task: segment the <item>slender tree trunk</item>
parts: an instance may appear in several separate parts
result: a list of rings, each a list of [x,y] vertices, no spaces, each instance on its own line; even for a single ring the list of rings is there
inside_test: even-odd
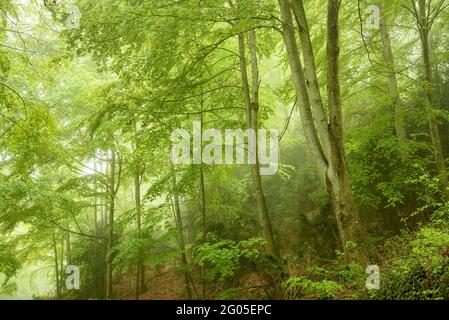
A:
[[[315,163],[321,183],[326,186],[326,173],[328,165],[314,122],[306,81],[301,60],[294,30],[292,14],[289,0],[279,0],[285,45],[287,53],[288,60],[292,74],[292,78],[297,97],[297,101],[305,136],[309,150]]]
[[[64,278],[65,273],[64,266],[64,236],[62,236],[61,239],[61,248],[60,267],[60,284],[61,298],[64,294],[64,289],[65,285]]]
[[[185,269],[184,276],[185,274],[185,287],[187,298],[188,300],[192,299],[192,294],[190,286],[189,273],[189,269],[186,252],[185,245],[183,225],[182,221],[181,210],[179,201],[179,197],[176,190],[177,184],[176,174],[173,164],[172,167],[172,181],[173,201],[173,205],[177,230],[177,238],[181,251],[181,260],[182,264]]]
[[[251,129],[255,130],[256,134],[256,164],[252,166],[253,178],[256,190],[256,199],[259,215],[259,219],[261,220],[263,236],[267,243],[268,252],[274,255],[278,255],[275,244],[272,228],[271,220],[269,214],[265,195],[263,190],[262,179],[260,171],[258,136],[258,131],[259,127],[258,122],[258,113],[260,104],[259,101],[259,74],[257,54],[257,38],[255,29],[249,32],[249,45],[251,61],[252,79],[252,91],[250,108],[251,112]]]
[[[385,13],[382,13],[380,26],[380,30],[383,46],[383,55],[386,66],[388,68],[387,72],[387,76],[389,84],[389,91],[392,101],[394,109],[394,125],[396,134],[399,144],[399,151],[401,159],[405,164],[408,158],[408,153],[406,148],[407,140],[407,136],[404,111],[404,104],[400,96],[395,63],[387,21]]]
[[[200,164],[199,169],[199,193],[200,207],[202,218],[202,236],[204,242],[206,239],[207,230],[206,211],[206,197],[205,186],[204,171],[202,166]],[[201,132],[201,136],[203,132],[203,126],[204,122],[203,115],[204,104],[202,96],[201,97],[201,112],[200,116]]]
[[[339,16],[340,0],[328,0],[327,52],[328,68],[328,105],[330,117],[331,159],[327,175],[328,177],[328,191],[331,195],[333,206],[345,250],[349,241],[354,242],[357,246],[354,251],[354,258],[360,258],[366,254],[363,252],[363,233],[358,210],[355,204],[348,172],[344,145],[343,122],[341,95],[339,75],[339,56],[340,52],[339,43]]]
[[[329,130],[329,122],[325,112],[321,94],[317,75],[317,71],[312,43],[310,36],[309,27],[304,7],[303,0],[290,1],[292,10],[295,16],[299,34],[301,49],[304,59],[303,77],[305,77],[305,84],[301,84],[301,86],[305,86],[307,92],[309,103],[312,107],[310,112],[314,118],[307,121],[313,121],[317,136],[321,145],[319,152],[329,159],[331,152]],[[292,43],[293,47],[297,47],[297,45]],[[297,48],[292,51],[298,51]]]
[[[99,245],[99,255],[102,259],[97,260],[98,264],[98,270],[97,268],[99,274],[106,274],[107,266],[106,268],[107,262],[107,213],[108,209],[107,204],[107,199],[101,199],[100,211],[99,234],[106,236]],[[106,280],[106,276],[102,277],[98,277],[98,296],[102,298],[106,298],[106,286],[107,288]],[[108,170],[106,166],[106,174],[108,174]]]
[[[292,75],[305,135],[309,149],[315,161],[318,175],[330,198],[336,219],[342,246],[347,257],[352,259],[365,260],[366,254],[363,250],[363,234],[358,211],[353,196],[346,161],[344,149],[342,109],[339,76],[339,26],[338,17],[340,2],[336,0],[328,0],[327,52],[328,72],[327,84],[328,90],[328,99],[329,121],[325,116],[317,75],[304,6],[302,0],[293,0],[293,8],[289,0],[279,0],[286,49]],[[305,67],[302,66],[293,25],[292,9],[294,10],[302,46]],[[356,249],[349,247],[349,242],[356,243]]]
[[[245,37],[243,33],[238,34],[239,53],[240,71],[242,83],[243,93],[245,108],[247,128],[251,128],[252,124],[251,99],[249,84],[248,78],[247,67],[245,47]]]
[[[200,164],[199,171],[199,185],[200,193],[199,191],[200,199],[200,206],[202,217],[202,237],[204,243],[206,240],[207,231],[206,222],[206,201],[205,192],[204,173],[203,169]],[[205,279],[206,268],[204,264],[201,271],[202,275],[202,294],[203,298],[206,298],[206,277]]]
[[[98,217],[98,202],[97,195],[95,195],[94,200],[94,219],[95,224],[94,226],[95,234],[99,235]],[[98,168],[97,167],[97,162],[95,158],[94,159],[94,172],[97,172]],[[98,184],[96,180],[95,182],[95,194],[97,193],[98,189]]]
[[[95,234],[105,236],[105,216],[104,218],[105,205],[100,197],[100,200],[96,194],[94,200],[94,204]],[[92,262],[95,267],[95,272],[98,274],[105,274],[105,263],[107,259],[105,255],[105,242],[104,238],[101,242],[96,245],[95,252],[96,259]],[[100,298],[105,298],[105,277],[95,277],[94,279],[95,297]],[[97,172],[97,169],[101,171],[103,170],[101,164],[98,169],[97,163],[97,159],[94,159],[94,171]],[[95,193],[99,192],[99,186],[98,181],[95,181]]]
[[[428,118],[435,160],[437,169],[440,174],[445,171],[445,166],[443,150],[438,125],[433,112],[433,78],[432,65],[430,55],[429,35],[431,26],[428,19],[427,0],[419,0],[418,4],[419,8],[418,24],[419,28],[422,47],[422,56],[424,68],[424,76],[427,83],[426,86],[426,94],[427,102]]]
[[[256,37],[254,32],[251,36],[250,44],[252,68],[253,91],[251,96],[251,92],[248,77],[245,44],[245,37],[242,32],[238,37],[240,64],[240,69],[245,107],[247,127],[249,129],[254,129],[256,133],[255,152],[256,163],[251,167],[251,171],[256,193],[256,200],[257,210],[262,227],[263,236],[266,242],[267,251],[271,254],[277,256],[277,251],[275,245],[272,228],[262,184],[262,179],[260,173],[260,165],[258,157],[258,145],[257,132],[258,126],[257,115],[259,107],[258,91],[259,85],[259,80],[257,63],[256,42]]]
[[[139,245],[137,255],[136,285],[135,294],[136,300],[139,300],[140,293],[143,291],[141,286],[142,282],[141,276],[142,277],[142,251],[140,247],[141,233],[141,182],[140,173],[138,169],[134,179],[135,194],[136,216],[138,239]]]
[[[56,236],[54,232],[53,234],[53,242],[54,260],[55,280],[56,291],[57,299],[61,299],[60,280],[58,257],[57,245]]]
[[[199,185],[200,193],[199,191],[200,199],[200,206],[202,217],[202,237],[204,241],[206,238],[207,231],[206,214],[206,204],[205,189],[204,172],[202,167],[200,167],[199,170]]]
[[[110,170],[109,205],[108,229],[107,246],[107,252],[106,275],[106,299],[113,299],[113,253],[114,233],[114,224],[115,202],[115,178],[116,160],[116,156],[115,151],[112,151],[111,160]]]
[[[202,238],[203,242],[206,242],[207,229],[206,216],[206,197],[205,190],[204,171],[202,165],[199,165],[199,192],[200,208],[202,219]],[[202,275],[202,295],[205,300],[206,297],[206,277],[205,279],[206,268],[204,264],[201,271]],[[203,116],[202,112],[200,116],[201,130],[201,135],[203,130]],[[201,113],[203,110],[203,101],[201,97]]]
[[[67,253],[66,256],[67,261],[67,265],[72,265],[72,255],[71,244],[71,240],[70,233],[67,233],[66,238]]]

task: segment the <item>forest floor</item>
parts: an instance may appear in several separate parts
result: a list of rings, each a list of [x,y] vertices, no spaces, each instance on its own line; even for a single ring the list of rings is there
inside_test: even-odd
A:
[[[146,287],[144,292],[140,296],[140,300],[176,300],[183,299],[184,295],[183,290],[183,286],[184,280],[182,275],[179,275],[175,273],[176,266],[169,264],[158,269],[147,271],[145,275],[145,285]],[[135,281],[134,275],[127,275],[120,280],[115,286],[117,295],[122,299],[132,300],[135,299],[134,291]]]

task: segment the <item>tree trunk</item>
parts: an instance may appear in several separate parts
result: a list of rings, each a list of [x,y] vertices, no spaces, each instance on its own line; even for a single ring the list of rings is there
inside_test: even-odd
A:
[[[428,118],[435,160],[437,169],[439,174],[443,173],[445,170],[445,165],[443,152],[437,120],[436,120],[432,109],[433,107],[433,80],[432,65],[430,56],[429,35],[431,26],[427,16],[427,0],[419,0],[418,5],[419,5],[418,22],[422,47],[422,56],[424,68],[424,76],[427,83],[426,86],[426,91]]]
[[[258,136],[258,131],[259,127],[258,122],[258,113],[260,104],[259,101],[259,74],[257,54],[257,38],[255,29],[249,32],[249,46],[251,59],[252,73],[252,92],[250,109],[251,107],[251,129],[255,130],[256,134],[256,164],[252,166],[253,177],[256,189],[256,200],[260,219],[262,224],[263,236],[267,243],[267,250],[273,255],[277,256],[278,254],[275,244],[272,228],[271,220],[269,214],[266,201],[266,198],[263,190],[262,179],[260,171]]]
[[[200,165],[199,172],[199,184],[200,206],[202,218],[202,237],[204,241],[206,238],[207,231],[206,214],[206,204],[205,189],[204,172],[202,167]]]
[[[310,100],[310,104],[312,107],[311,112],[314,118],[310,121],[314,121],[318,137],[322,147],[321,153],[323,153],[325,157],[329,158],[331,153],[328,119],[325,112],[319,85],[313,48],[310,36],[308,23],[304,7],[303,0],[299,0],[295,1],[291,1],[292,9],[296,18],[301,46],[301,51],[304,58],[304,72],[305,82]]]
[[[354,254],[354,258],[363,257],[366,253],[363,252],[363,233],[358,210],[355,204],[346,163],[346,158],[344,145],[343,122],[341,96],[339,74],[339,16],[340,0],[328,0],[327,52],[328,68],[328,78],[327,82],[328,90],[328,104],[330,119],[331,157],[327,174],[328,186],[328,191],[331,196],[331,198],[345,251],[351,256]],[[352,241],[358,246],[351,252],[346,251],[348,242]]]
[[[200,165],[199,168],[199,194],[200,208],[202,219],[202,238],[204,242],[206,239],[207,230],[206,211],[206,197],[205,186],[204,171],[202,165]],[[201,137],[203,133],[203,127],[204,121],[203,116],[204,104],[203,97],[201,94],[201,108],[200,119],[201,129],[200,127],[201,133]]]
[[[108,201],[104,199],[101,199],[100,206],[100,213],[99,234],[106,237],[99,244],[98,250],[100,259],[96,259],[93,263],[97,262],[97,272],[100,274],[106,274],[107,266],[106,268],[107,262],[107,216],[108,208],[107,203]],[[97,281],[97,292],[98,296],[104,299],[106,296],[106,276],[102,277],[96,277]],[[106,175],[108,171],[106,167]]]
[[[206,198],[205,191],[204,172],[202,167],[200,164],[199,171],[199,189],[200,203],[200,207],[202,219],[202,238],[203,242],[206,242],[207,229],[206,218]],[[205,277],[206,269],[204,264],[201,271],[202,275],[202,295],[205,300],[206,297],[206,279]],[[201,126],[203,123],[201,118],[201,120]]]
[[[326,174],[328,164],[321,145],[320,139],[318,136],[313,117],[308,90],[302,64],[300,57],[293,25],[293,21],[290,4],[289,0],[279,0],[281,14],[281,18],[283,23],[283,31],[284,39],[288,60],[292,74],[292,78],[297,97],[297,101],[299,108],[300,115],[303,128],[308,147],[316,166],[318,175],[323,186],[326,186]]]
[[[247,65],[245,49],[245,38],[243,33],[238,35],[240,63],[240,67],[245,108],[246,114],[247,128],[254,130],[256,134],[255,149],[255,163],[251,167],[251,171],[256,193],[256,202],[258,215],[261,222],[263,236],[266,242],[267,251],[274,256],[278,255],[275,244],[273,235],[272,228],[262,184],[262,178],[260,174],[260,165],[258,151],[258,121],[259,99],[258,88],[259,90],[259,76],[256,46],[257,43],[255,31],[250,31],[249,38],[249,42],[252,71],[252,93],[250,89],[247,70]]]
[[[294,0],[292,8],[289,0],[279,0],[283,25],[284,39],[289,63],[297,96],[300,113],[306,139],[309,149],[315,161],[318,175],[330,198],[336,219],[342,246],[346,256],[351,259],[364,260],[366,255],[362,248],[363,242],[363,234],[358,211],[356,207],[349,178],[344,150],[342,110],[339,77],[339,29],[338,17],[340,1],[336,0],[328,0],[327,54],[328,70],[327,86],[328,90],[329,121],[325,116],[317,75],[304,6],[302,0]],[[303,47],[304,70],[300,58],[293,23],[292,10],[294,10],[299,31],[301,43]],[[356,244],[356,248],[349,246],[349,242]]]
[[[58,259],[57,245],[56,236],[54,232],[53,235],[53,242],[54,260],[55,280],[56,291],[57,299],[61,299],[60,280],[59,268]]]
[[[98,189],[98,183],[96,180],[94,184],[95,185],[95,189],[94,206],[94,226],[95,234],[97,235],[99,234],[98,219],[98,201],[96,193],[97,193]],[[93,162],[94,168],[94,172],[97,173],[97,162],[95,158],[94,159],[94,164]]]
[[[63,297],[65,284],[64,279],[65,272],[64,267],[64,234],[61,238],[61,248],[60,267],[60,285],[61,297],[62,295]]]
[[[175,217],[175,221],[177,229],[177,238],[181,251],[181,263],[185,269],[184,273],[185,277],[185,287],[188,301],[192,299],[192,294],[190,286],[189,273],[189,269],[185,247],[184,234],[182,221],[181,210],[179,202],[179,197],[176,190],[177,184],[176,173],[174,168],[172,164],[172,183],[173,201],[173,205]]]
[[[71,240],[70,233],[67,233],[66,237],[67,247],[67,253],[66,255],[67,265],[72,265],[72,255],[71,244]]]
[[[142,259],[142,253],[140,241],[141,239],[141,179],[139,170],[138,170],[134,178],[135,196],[136,213],[137,231],[138,242],[137,263],[136,277],[135,290],[135,296],[136,300],[139,300],[140,293],[142,292],[142,282],[144,282],[142,271],[143,266]]]
[[[107,252],[106,275],[106,299],[113,299],[113,257],[112,253],[113,249],[114,235],[114,228],[115,194],[115,178],[116,156],[115,151],[112,151],[111,159],[110,172],[110,178],[109,197],[110,195],[109,204],[108,231],[107,242]]]
[[[404,104],[400,96],[395,64],[395,63],[387,21],[385,13],[382,13],[380,27],[380,31],[383,47],[383,56],[387,69],[387,76],[389,84],[389,91],[392,101],[394,109],[394,126],[399,145],[399,152],[401,159],[404,163],[408,160],[408,153],[406,148],[407,142],[407,136],[404,111]]]

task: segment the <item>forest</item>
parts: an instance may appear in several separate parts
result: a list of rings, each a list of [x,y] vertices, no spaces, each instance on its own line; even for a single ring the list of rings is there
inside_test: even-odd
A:
[[[449,0],[0,0],[0,300],[449,300]]]

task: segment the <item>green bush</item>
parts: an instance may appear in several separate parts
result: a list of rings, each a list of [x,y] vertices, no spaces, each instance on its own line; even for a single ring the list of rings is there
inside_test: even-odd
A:
[[[284,289],[291,299],[301,298],[306,299],[319,299],[323,300],[336,299],[337,293],[343,290],[343,287],[335,281],[326,280],[316,281],[312,281],[302,276],[300,277],[293,277],[284,282]]]
[[[411,244],[408,252],[402,257],[393,260],[391,264],[387,266],[385,280],[382,286],[380,294],[380,298],[387,299],[402,299],[406,300],[413,299],[449,299],[449,234],[447,229],[440,229],[433,226],[423,228],[417,232],[415,237],[411,240]]]
[[[230,240],[221,240],[215,243],[204,243],[194,249],[196,263],[201,267],[206,266],[208,267],[208,278],[211,279],[219,278],[221,280],[231,279],[235,275],[241,264],[241,259],[248,259],[253,260],[260,256],[260,249],[264,242],[264,240],[260,238],[253,238],[237,242]]]

